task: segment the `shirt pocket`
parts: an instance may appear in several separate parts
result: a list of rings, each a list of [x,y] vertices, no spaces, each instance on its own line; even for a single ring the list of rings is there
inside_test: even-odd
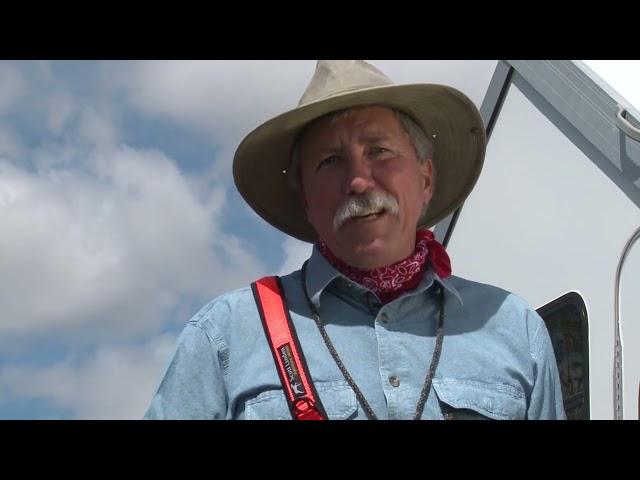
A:
[[[526,410],[526,401],[524,393],[521,388],[505,383],[492,383],[463,379],[434,379],[433,384],[443,414],[445,419],[472,420],[521,420],[525,418]]]
[[[346,381],[332,381],[330,382],[318,382],[314,384],[326,412],[329,420],[345,420],[356,417],[358,406],[355,394]],[[291,420],[292,416],[282,389],[266,391],[245,402],[245,420]]]

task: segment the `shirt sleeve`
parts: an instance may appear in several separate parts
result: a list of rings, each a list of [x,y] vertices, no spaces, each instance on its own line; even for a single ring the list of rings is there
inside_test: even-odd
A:
[[[563,398],[557,364],[549,334],[542,318],[535,311],[528,314],[535,316],[537,327],[531,341],[531,350],[534,374],[534,382],[527,410],[527,418],[531,420],[565,420],[566,416],[563,403]]]
[[[223,369],[219,360],[220,342],[215,340],[201,327],[196,322],[190,321],[179,336],[176,350],[170,361],[160,385],[144,418],[149,419],[225,419],[227,404],[223,375]]]

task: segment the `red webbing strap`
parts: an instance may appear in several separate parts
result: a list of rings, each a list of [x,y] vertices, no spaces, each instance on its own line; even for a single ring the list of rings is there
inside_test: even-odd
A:
[[[278,277],[268,276],[258,280],[251,285],[254,296],[261,318],[263,325],[293,418],[300,420],[326,420],[326,415],[314,386],[293,326],[283,292]]]

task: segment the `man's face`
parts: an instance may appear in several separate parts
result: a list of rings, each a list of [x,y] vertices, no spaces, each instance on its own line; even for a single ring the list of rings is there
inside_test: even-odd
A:
[[[351,110],[346,116],[342,115],[332,121],[332,115],[321,118],[307,129],[300,145],[302,192],[303,200],[309,221],[329,247],[340,259],[360,269],[369,269],[389,265],[404,259],[414,252],[416,228],[423,206],[430,201],[433,193],[431,159],[419,165],[411,140],[394,112],[385,107],[367,107]],[[370,215],[350,217],[334,230],[335,215],[348,199],[368,193],[389,196],[397,202],[397,215],[385,210]]]

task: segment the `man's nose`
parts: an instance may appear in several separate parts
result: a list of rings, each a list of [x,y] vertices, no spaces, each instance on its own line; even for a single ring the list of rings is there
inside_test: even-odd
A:
[[[343,189],[345,194],[360,194],[374,187],[375,183],[372,177],[371,166],[365,157],[359,152],[349,154],[346,164],[347,164],[345,184]]]

